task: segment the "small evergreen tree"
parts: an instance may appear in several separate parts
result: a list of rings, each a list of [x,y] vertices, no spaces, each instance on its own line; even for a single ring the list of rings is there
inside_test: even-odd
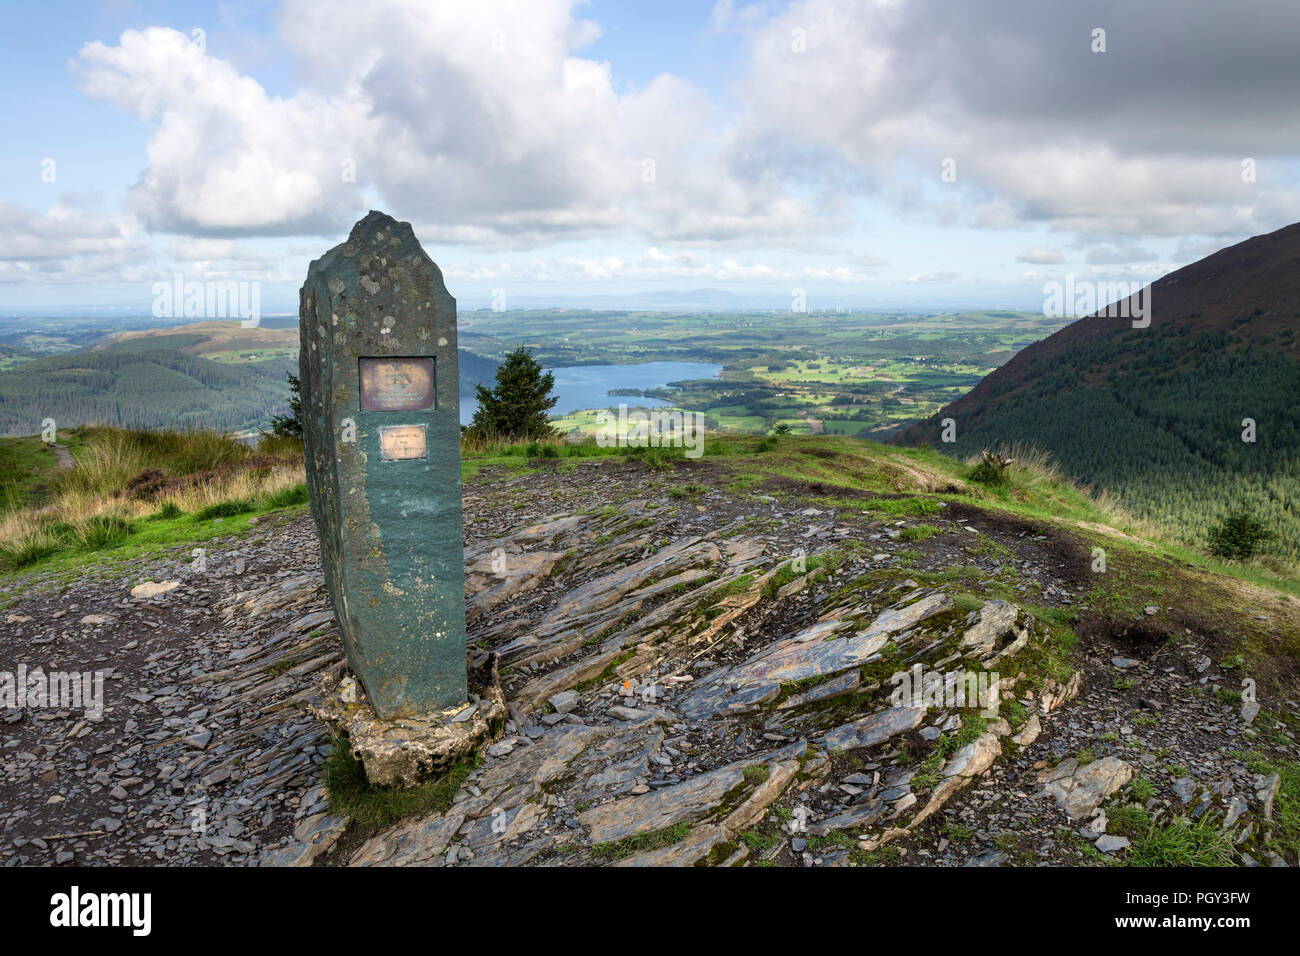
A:
[[[303,425],[301,417],[301,386],[299,378],[291,373],[287,373],[290,392],[288,402],[290,414],[286,416],[272,416],[271,423],[272,432],[276,437],[285,438],[301,438],[303,434]]]
[[[554,384],[553,372],[545,372],[526,347],[520,346],[509,353],[497,370],[495,386],[490,389],[481,384],[475,385],[478,404],[471,426],[474,430],[511,439],[550,439],[556,434],[548,420],[548,412],[559,400],[551,394]]]
[[[1213,555],[1230,559],[1246,560],[1254,555],[1262,543],[1271,537],[1271,532],[1256,516],[1252,510],[1245,506],[1240,506],[1231,510],[1218,525],[1210,529],[1208,535],[1210,550]]]

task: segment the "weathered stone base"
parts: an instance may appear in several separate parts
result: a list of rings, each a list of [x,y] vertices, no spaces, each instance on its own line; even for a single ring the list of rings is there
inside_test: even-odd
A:
[[[362,764],[370,784],[411,788],[443,773],[463,759],[482,749],[501,732],[508,711],[498,676],[499,654],[489,654],[481,667],[469,671],[469,701],[462,706],[426,716],[385,720],[378,717],[366,698],[364,690],[346,677],[341,681],[329,675],[322,679],[322,694],[310,701],[309,708],[340,740],[345,740],[352,753]]]

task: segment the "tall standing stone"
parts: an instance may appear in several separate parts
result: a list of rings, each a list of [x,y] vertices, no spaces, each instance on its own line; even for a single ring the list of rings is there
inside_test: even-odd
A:
[[[322,564],[349,663],[381,719],[429,714],[462,704],[467,696],[456,303],[444,285],[441,272],[420,246],[409,224],[374,210],[355,225],[347,241],[312,262],[300,294],[300,375],[308,492],[321,543]]]

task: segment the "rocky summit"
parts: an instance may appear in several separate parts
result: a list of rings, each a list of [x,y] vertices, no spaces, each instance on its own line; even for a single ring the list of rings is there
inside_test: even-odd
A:
[[[1295,602],[1163,556],[1101,525],[1029,515],[914,463],[888,473],[892,492],[826,476],[827,442],[786,440],[771,468],[749,453],[656,464],[633,456],[486,466],[466,478],[464,504],[469,665],[481,667],[496,654],[506,707],[499,734],[482,755],[432,784],[415,811],[377,814],[342,793],[347,762],[308,705],[349,677],[310,519],[299,506],[265,516],[247,534],[211,541],[201,570],[181,548],[123,560],[72,576],[42,571],[20,580],[0,615],[14,659],[41,660],[49,670],[106,671],[102,720],[75,711],[15,706],[2,714],[3,861],[15,864],[431,865],[1026,866],[1160,862],[1163,835],[1186,835],[1220,864],[1295,865],[1295,832],[1282,769],[1297,760],[1294,637],[1300,630]],[[1108,570],[1095,571],[1098,546],[1108,547]],[[464,719],[489,702],[470,697]],[[1259,694],[1242,692],[1247,669]]]

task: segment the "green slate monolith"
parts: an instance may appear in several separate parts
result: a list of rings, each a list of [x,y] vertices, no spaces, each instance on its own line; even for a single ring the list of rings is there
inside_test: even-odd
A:
[[[347,241],[312,262],[300,294],[300,374],[308,493],[321,544],[322,563],[350,668],[365,689],[376,714],[385,719],[435,713],[467,701],[456,303],[444,285],[440,270],[421,248],[409,224],[373,210],[355,225]]]

